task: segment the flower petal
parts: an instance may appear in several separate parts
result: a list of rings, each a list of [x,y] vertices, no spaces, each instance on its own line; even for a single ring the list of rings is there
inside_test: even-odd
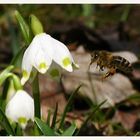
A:
[[[45,73],[48,69],[50,66],[52,62],[53,51],[51,47],[51,40],[50,35],[49,35],[45,33],[41,33],[41,34],[36,35],[33,40],[32,45],[35,50],[33,56],[35,57],[32,57],[32,65],[41,73]]]
[[[32,69],[31,60],[30,56],[31,56],[30,52],[32,51],[30,51],[31,49],[32,48],[28,47],[23,56],[22,63],[22,75],[21,84],[24,85],[27,80],[28,80]]]
[[[52,59],[46,55],[44,53],[41,48],[39,49],[38,50],[38,51],[34,60],[33,66],[41,73],[46,73],[46,72],[50,66],[52,62]]]
[[[53,38],[52,39],[52,46],[54,51],[53,56],[53,60],[63,68],[70,72],[74,71],[73,70],[72,66],[72,62],[71,57],[72,57],[68,49],[64,44],[57,40]]]
[[[42,34],[37,35],[38,39],[37,44],[39,44],[39,45],[42,49],[42,50],[45,54],[46,55],[52,59],[53,53],[53,48],[51,47],[52,45],[52,37],[49,35],[45,33],[40,33]]]
[[[22,64],[23,76],[21,80],[22,85],[24,85],[27,80],[29,79],[30,73],[32,69],[32,65],[33,66],[41,73],[45,73],[51,64],[52,63],[52,59],[53,51],[51,47],[51,40],[50,36],[45,33],[41,33],[41,34],[36,35],[27,49],[24,54]]]

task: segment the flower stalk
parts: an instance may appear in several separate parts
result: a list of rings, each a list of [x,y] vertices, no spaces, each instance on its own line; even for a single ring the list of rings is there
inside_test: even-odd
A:
[[[38,71],[32,83],[32,91],[33,89],[32,93],[33,91],[34,104],[35,110],[34,111],[35,117],[41,118],[39,117],[41,117],[40,108],[40,97],[39,84]]]

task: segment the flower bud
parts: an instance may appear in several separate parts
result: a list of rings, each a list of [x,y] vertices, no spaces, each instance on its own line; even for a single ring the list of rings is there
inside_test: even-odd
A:
[[[35,36],[36,35],[42,33],[43,33],[43,27],[41,23],[37,17],[33,15],[31,15],[30,18],[31,24],[31,28]]]

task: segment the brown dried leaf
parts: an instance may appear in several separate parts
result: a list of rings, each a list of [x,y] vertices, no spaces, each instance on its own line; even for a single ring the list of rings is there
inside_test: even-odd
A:
[[[125,129],[132,129],[133,128],[135,123],[138,118],[139,117],[135,114],[131,112],[116,111],[114,118],[113,116],[113,121],[120,123],[124,126]]]
[[[41,104],[43,117],[46,121],[48,114],[48,110],[52,110],[53,109],[54,110],[56,106],[57,102],[58,104],[58,113],[61,114],[64,112],[64,107],[65,109],[66,103],[67,103],[65,98],[64,95],[65,94],[60,93],[58,94],[54,94],[50,96],[47,97],[47,96],[42,99]]]
[[[72,73],[65,73],[63,80],[63,82],[64,86],[67,91],[70,91],[75,88],[80,84],[82,83],[83,85],[80,89],[80,93],[83,95],[87,96],[95,103],[99,103],[107,99],[107,101],[103,106],[105,107],[112,106],[117,103],[125,99],[129,96],[135,93],[135,91],[130,81],[127,77],[123,75],[118,73],[111,77],[103,81],[102,82],[101,77],[102,73],[98,71],[100,70],[98,69],[96,69],[96,64],[93,64],[88,73],[88,68],[90,61],[90,54],[85,52],[80,48],[81,49],[73,53],[73,55],[78,64],[79,64],[80,68],[79,70],[76,70]],[[131,62],[135,62],[137,60],[136,56],[132,53],[126,52],[116,54],[118,55],[122,55]],[[105,73],[105,72],[106,71],[102,72]]]

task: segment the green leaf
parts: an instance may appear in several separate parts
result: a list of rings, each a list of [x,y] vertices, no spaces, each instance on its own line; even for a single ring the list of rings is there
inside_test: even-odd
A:
[[[19,49],[19,44],[20,46],[19,41],[19,39],[17,37],[19,33],[17,33],[13,23],[12,22],[12,16],[11,18],[10,14],[6,14],[7,20],[10,28],[9,29],[9,33],[11,38],[11,42],[10,45],[12,49],[13,55],[14,56],[15,56]]]
[[[7,118],[3,112],[1,108],[0,109],[0,122],[1,126],[5,129],[8,134],[14,136],[15,135],[14,131],[11,126]]]
[[[50,126],[50,122],[51,112],[52,111],[48,110],[47,122],[46,122],[48,126]]]
[[[22,128],[20,127],[18,123],[16,123],[16,131],[15,129],[16,136],[23,136],[22,132]]]
[[[83,16],[89,16],[93,15],[93,7],[95,7],[91,4],[85,4],[83,5],[82,6],[83,12]]]
[[[63,127],[65,118],[66,116],[66,114],[69,110],[71,106],[73,99],[78,91],[82,85],[78,86],[78,87],[71,95],[66,106],[64,110],[64,113],[63,113],[59,127],[59,129]]]
[[[140,94],[138,93],[135,94],[130,96],[125,100],[135,100],[140,101]]]
[[[130,4],[126,4],[128,5],[125,5],[124,10],[120,18],[121,23],[122,22],[126,22],[128,19],[129,18],[132,6]]]
[[[15,67],[11,65],[9,66],[4,70],[0,73],[0,87],[4,81],[11,75],[9,75],[10,71]]]
[[[22,49],[21,47],[15,56],[14,56],[10,64],[16,66],[21,66],[22,57],[24,52],[26,48],[27,47],[22,47]]]
[[[12,77],[13,82],[15,90],[19,90],[23,88],[22,87],[19,77],[17,75],[13,74]]]
[[[28,24],[26,23],[24,19],[18,11],[16,9],[15,14],[16,18],[18,22],[23,36],[27,45],[29,45],[31,41],[30,29],[29,28]]]
[[[58,108],[58,104],[57,102],[56,106],[53,117],[51,128],[55,128],[56,124],[57,114]]]
[[[94,108],[90,115],[89,115],[83,123],[81,127],[77,132],[76,135],[78,135],[80,131],[84,128],[89,121],[90,120],[94,117],[92,116],[95,115],[96,111],[98,111],[102,105],[106,102],[106,100],[102,102]]]
[[[1,98],[2,96],[3,101],[6,100],[7,94],[10,87],[10,83],[12,86],[12,80],[8,80],[10,79],[8,77],[4,82],[3,87],[2,94]]]
[[[40,118],[35,117],[35,123],[36,123],[38,127],[41,131],[43,134],[43,135],[48,136],[55,136],[56,135],[53,129],[50,128],[46,123],[39,119]]]
[[[76,125],[74,124],[73,124],[65,131],[64,132],[62,135],[63,136],[72,136],[74,133],[76,129]]]
[[[82,6],[82,12],[85,19],[85,23],[88,27],[95,28],[96,23],[94,17],[93,19],[93,15],[95,15],[96,6],[95,8],[96,5],[90,4],[85,4],[83,5]]]
[[[11,82],[9,78],[6,79],[5,80],[3,86],[3,88],[1,96],[0,106],[2,110],[5,110],[6,104],[6,98],[8,93],[8,89],[9,91],[11,87],[9,86],[13,86],[9,84],[12,84],[12,80]]]

